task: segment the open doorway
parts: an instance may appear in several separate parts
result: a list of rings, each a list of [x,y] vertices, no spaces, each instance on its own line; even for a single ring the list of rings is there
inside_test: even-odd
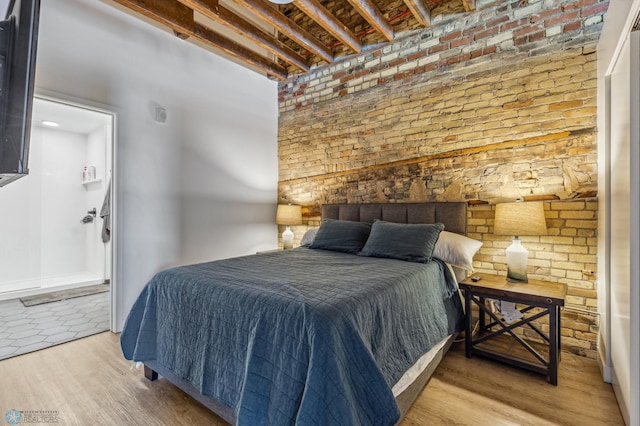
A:
[[[112,183],[115,115],[107,111],[79,104],[37,96],[34,100],[29,159],[29,175],[0,190],[0,234],[3,240],[0,249],[0,303],[3,307],[0,322],[0,352],[13,356],[111,329],[112,240],[110,231],[112,199],[109,188]]]

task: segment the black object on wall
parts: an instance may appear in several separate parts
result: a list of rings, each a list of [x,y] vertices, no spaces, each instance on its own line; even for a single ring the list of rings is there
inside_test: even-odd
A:
[[[40,6],[40,0],[11,0],[8,6],[4,21],[0,22],[0,187],[28,174],[28,159],[35,72]]]

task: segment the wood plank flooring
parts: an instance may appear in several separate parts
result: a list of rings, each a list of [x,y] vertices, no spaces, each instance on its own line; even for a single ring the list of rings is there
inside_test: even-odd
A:
[[[0,414],[3,418],[9,409],[57,412],[59,425],[222,425],[226,424],[194,400],[163,379],[153,382],[144,379],[142,369],[131,369],[132,364],[122,358],[117,335],[107,332],[44,350],[0,361]],[[466,424],[483,425],[624,425],[610,385],[602,383],[596,362],[563,352],[557,388],[550,385],[541,376],[477,357],[466,360],[462,343],[456,343],[439,366],[431,380],[402,422],[401,426]]]

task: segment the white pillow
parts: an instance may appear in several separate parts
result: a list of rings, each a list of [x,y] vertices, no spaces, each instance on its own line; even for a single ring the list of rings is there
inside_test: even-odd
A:
[[[311,245],[318,231],[319,227],[315,227],[307,230],[303,236],[301,240],[300,246],[305,247],[307,247]]]
[[[467,278],[470,274],[471,276],[471,271],[466,270],[462,268],[455,266],[453,266],[447,263],[446,265],[449,267],[453,274],[456,279],[456,282],[460,282]]]
[[[433,257],[437,258],[449,264],[469,271],[473,271],[473,257],[483,244],[482,242],[462,235],[445,231],[441,231],[433,252]]]

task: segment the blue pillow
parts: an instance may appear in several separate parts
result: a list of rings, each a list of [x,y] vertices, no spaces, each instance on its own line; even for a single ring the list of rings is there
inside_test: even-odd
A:
[[[424,263],[430,261],[432,256],[435,245],[439,237],[440,232],[444,229],[444,225],[440,223],[432,224],[401,224],[376,220],[372,226],[370,235],[364,247],[360,253],[362,256],[390,258],[414,262],[419,262]]]
[[[311,249],[321,249],[356,254],[361,251],[367,240],[371,229],[371,224],[360,222],[325,219],[321,224],[310,246]]]

